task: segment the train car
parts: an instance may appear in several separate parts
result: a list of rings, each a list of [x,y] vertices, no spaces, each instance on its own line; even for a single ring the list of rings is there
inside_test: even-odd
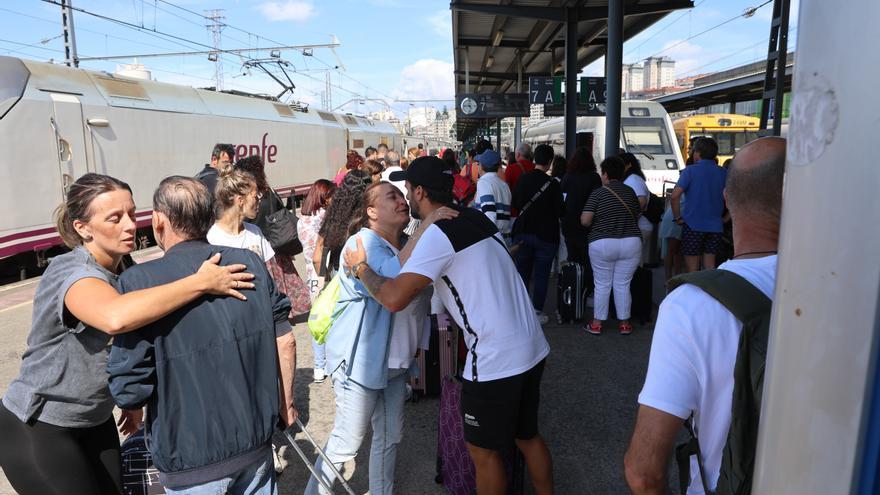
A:
[[[621,118],[620,147],[636,155],[646,176],[649,189],[655,194],[662,195],[665,183],[675,183],[683,164],[682,156],[676,142],[671,120],[662,105],[655,102],[643,101],[623,101],[621,105]],[[557,154],[565,154],[564,120],[560,117],[523,129],[522,140],[534,147],[539,144],[550,144]],[[604,158],[605,117],[577,117],[577,146],[591,149],[597,164]]]
[[[364,147],[401,140],[391,124],[319,111],[305,111],[268,99],[229,94],[8,57],[0,57],[0,136],[6,180],[0,184],[0,205],[4,214],[0,224],[0,264],[26,267],[44,265],[47,250],[61,244],[52,223],[53,211],[62,200],[67,186],[87,171],[112,175],[129,183],[133,190],[141,236],[149,231],[152,193],[162,178],[175,174],[194,176],[208,160],[215,142],[234,143],[237,158],[256,154],[264,158],[268,179],[281,195],[302,194],[317,178],[331,178],[344,163],[348,148],[364,153]]]
[[[718,162],[721,166],[726,160],[731,159],[739,149],[747,143],[758,138],[758,133],[760,122],[758,118],[734,114],[704,114],[676,119],[673,124],[679,148],[683,156],[687,156],[688,147],[693,140],[699,137],[712,137],[718,144]]]

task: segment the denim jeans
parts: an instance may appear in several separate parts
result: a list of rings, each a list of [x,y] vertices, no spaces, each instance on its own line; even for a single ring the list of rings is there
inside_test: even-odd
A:
[[[401,369],[389,370],[387,387],[377,390],[364,387],[346,377],[344,367],[339,367],[332,375],[336,399],[336,413],[333,430],[325,448],[325,452],[336,468],[340,469],[345,462],[355,457],[371,424],[373,431],[369,463],[369,494],[374,495],[386,495],[393,493],[397,446],[401,442],[404,416],[405,387],[408,376],[407,371]],[[322,473],[331,487],[335,481],[329,467],[324,466],[323,458],[319,457],[316,462],[316,470]],[[319,493],[320,485],[313,475],[309,480],[304,495],[314,495]]]
[[[226,477],[199,485],[176,489],[166,488],[165,493],[169,495],[210,495],[219,494],[242,495],[278,495],[273,460],[270,452],[266,457]]]
[[[526,287],[528,290],[534,271],[534,284],[532,292],[532,299],[534,308],[539,311],[543,311],[547,295],[549,276],[553,261],[560,245],[544,241],[535,235],[526,233],[516,235],[514,239],[514,245],[519,244],[515,257],[515,263]]]
[[[314,370],[324,369],[326,364],[326,355],[325,344],[318,344],[316,340],[312,337],[311,341],[314,353]]]

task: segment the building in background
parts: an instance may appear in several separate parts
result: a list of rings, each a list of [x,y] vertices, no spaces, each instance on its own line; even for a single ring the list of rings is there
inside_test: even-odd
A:
[[[643,76],[643,89],[652,89],[673,86],[675,81],[675,61],[668,57],[650,57],[644,61]]]
[[[637,64],[623,64],[622,69],[622,87],[624,95],[634,91],[641,91],[644,87],[644,66]]]

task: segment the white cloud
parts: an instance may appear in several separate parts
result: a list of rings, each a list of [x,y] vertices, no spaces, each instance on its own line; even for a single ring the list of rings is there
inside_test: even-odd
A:
[[[451,38],[452,30],[450,9],[444,9],[427,18],[428,22],[432,27],[435,32],[441,36]]]
[[[302,0],[287,0],[283,2],[270,1],[262,3],[258,7],[265,18],[271,21],[287,21],[304,22],[312,17],[316,14],[315,7],[311,2]]]
[[[392,94],[399,99],[449,99],[454,98],[454,64],[434,59],[422,59],[403,68],[401,72],[398,85]]]

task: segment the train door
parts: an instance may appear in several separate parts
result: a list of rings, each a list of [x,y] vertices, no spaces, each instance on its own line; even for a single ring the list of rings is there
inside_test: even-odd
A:
[[[63,195],[67,189],[76,179],[89,171],[87,162],[83,120],[82,106],[76,95],[51,93],[54,113],[50,120],[55,148],[56,148]]]

